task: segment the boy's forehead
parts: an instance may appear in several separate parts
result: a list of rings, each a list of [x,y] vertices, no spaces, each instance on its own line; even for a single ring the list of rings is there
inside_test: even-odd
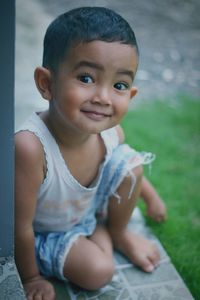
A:
[[[98,41],[94,41],[81,43],[71,48],[66,57],[65,61],[67,64],[80,66],[84,62],[94,62],[100,65],[104,66],[109,65],[118,68],[126,68],[131,69],[136,71],[138,63],[138,56],[136,48],[131,45],[125,44],[118,42],[107,42],[96,40]]]

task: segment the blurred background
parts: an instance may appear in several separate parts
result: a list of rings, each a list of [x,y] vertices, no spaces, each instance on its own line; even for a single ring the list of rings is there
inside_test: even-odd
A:
[[[138,41],[140,52],[140,60],[138,72],[135,80],[135,84],[140,90],[133,105],[138,105],[143,102],[158,99],[163,101],[167,99],[172,105],[176,102],[178,95],[189,95],[196,99],[200,94],[200,22],[199,14],[200,12],[200,0],[165,0],[167,1],[153,0],[149,1],[143,0],[74,0],[36,0],[32,1],[20,0],[16,0],[16,76],[15,89],[16,93],[15,112],[15,119],[16,128],[32,111],[47,108],[47,103],[41,98],[35,87],[33,76],[34,70],[36,66],[41,65],[43,36],[49,23],[58,15],[72,8],[82,6],[105,6],[113,9],[122,15],[130,24],[134,30]]]

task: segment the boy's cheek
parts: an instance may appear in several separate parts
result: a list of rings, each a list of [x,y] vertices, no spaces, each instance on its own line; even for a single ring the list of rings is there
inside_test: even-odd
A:
[[[122,104],[124,105],[120,107],[121,113],[124,114],[127,112],[129,104],[129,101],[127,101]]]
[[[84,101],[86,98],[88,101],[90,94],[89,96],[88,90],[87,92],[84,88],[76,87],[72,87],[69,89],[66,88],[67,94],[66,92],[65,97],[68,103],[80,103]]]

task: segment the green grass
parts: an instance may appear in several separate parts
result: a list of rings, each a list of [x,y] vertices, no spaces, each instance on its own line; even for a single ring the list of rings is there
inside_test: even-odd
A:
[[[181,96],[173,106],[167,101],[159,101],[144,103],[132,111],[127,114],[122,123],[126,136],[126,141],[137,150],[145,150],[150,151],[156,154],[157,158],[152,167],[152,175],[148,177],[148,167],[145,171],[145,174],[155,186],[168,207],[168,221],[159,225],[147,218],[147,223],[163,245],[170,256],[175,266],[196,300],[200,298],[200,101]],[[142,210],[144,211],[144,205],[141,205]]]

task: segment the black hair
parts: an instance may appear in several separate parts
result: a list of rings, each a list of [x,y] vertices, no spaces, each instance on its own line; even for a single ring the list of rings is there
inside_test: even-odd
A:
[[[43,66],[53,71],[56,71],[59,65],[63,60],[70,49],[80,43],[85,43],[97,40],[108,42],[118,42],[134,46],[138,55],[138,48],[136,39],[133,31],[127,21],[114,11],[110,9],[102,7],[81,7],[69,11],[59,16],[51,23],[47,29],[44,39]]]

